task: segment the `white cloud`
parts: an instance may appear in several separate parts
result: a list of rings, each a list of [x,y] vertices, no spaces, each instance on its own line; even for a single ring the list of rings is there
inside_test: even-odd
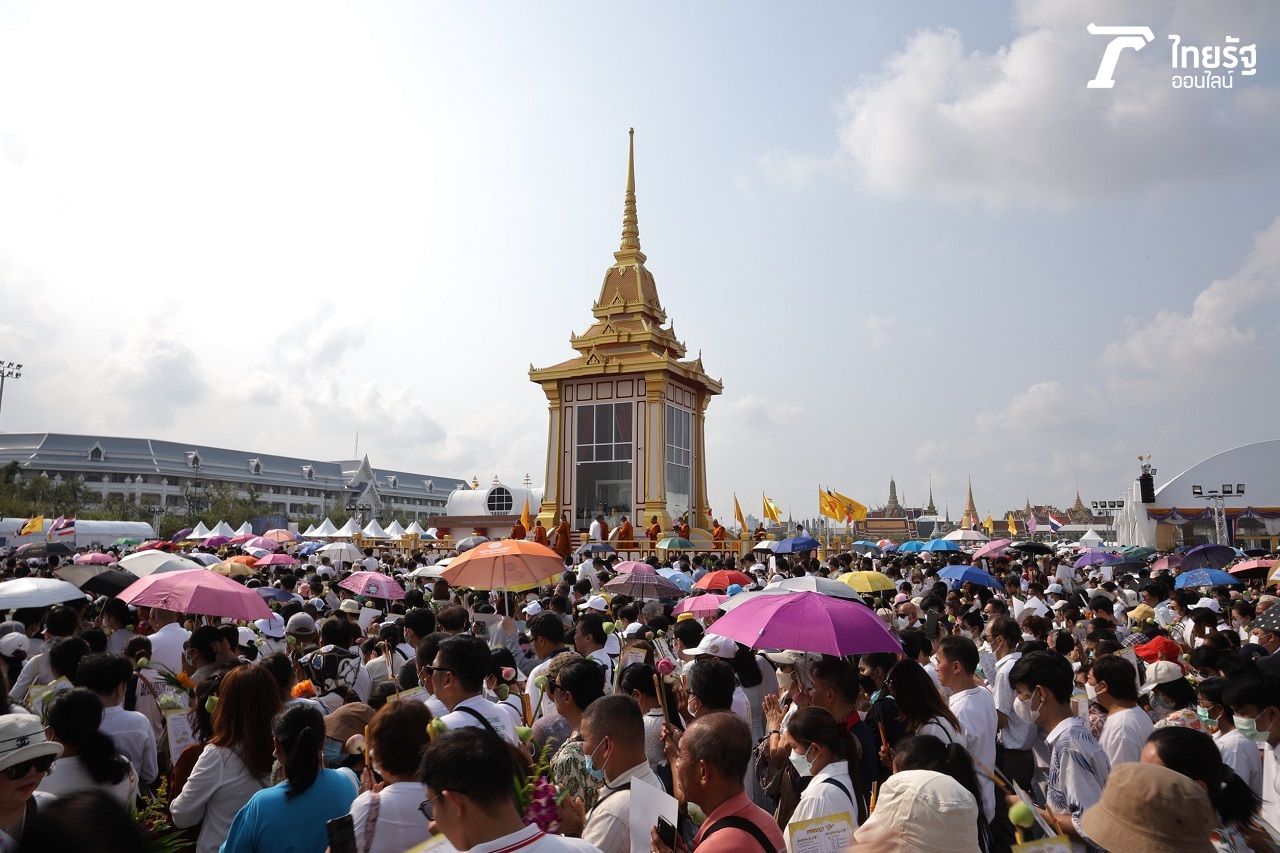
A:
[[[861,80],[845,99],[839,130],[840,147],[835,156],[769,154],[762,166],[798,182],[827,163],[851,165],[865,187],[890,196],[924,195],[952,201],[1058,207],[1089,199],[1106,198],[1241,175],[1276,162],[1280,151],[1272,142],[1280,131],[1280,92],[1254,78],[1235,77],[1233,90],[1185,91],[1171,88],[1167,34],[1180,31],[1185,43],[1218,44],[1230,33],[1249,41],[1274,38],[1275,25],[1266,25],[1257,3],[1237,10],[1214,3],[1214,19],[1188,11],[1193,0],[1159,5],[1109,0],[1067,3],[1024,0],[1013,5],[1015,37],[994,51],[973,50],[959,31],[950,28],[918,31],[875,74]],[[1088,89],[1085,84],[1096,72],[1107,39],[1086,32],[1089,22],[1142,22],[1156,31],[1156,40],[1140,52],[1126,51],[1118,65],[1115,89]]]
[[[896,321],[896,317],[873,314],[869,314],[864,318],[862,326],[865,333],[867,342],[873,350],[878,351],[883,350],[891,340],[893,327]]]

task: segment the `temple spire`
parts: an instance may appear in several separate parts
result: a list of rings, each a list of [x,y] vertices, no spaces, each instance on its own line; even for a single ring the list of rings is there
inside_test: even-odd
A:
[[[634,150],[634,127],[629,132],[629,153],[622,233],[619,251],[614,253],[617,265],[643,264],[646,259],[640,248],[635,191]]]
[[[966,505],[961,521],[962,526],[971,529],[976,529],[979,523],[978,516],[972,490],[972,481],[970,475],[968,482]]]
[[[926,515],[936,516],[936,508],[932,494],[931,475],[929,475],[928,504],[925,510]]]

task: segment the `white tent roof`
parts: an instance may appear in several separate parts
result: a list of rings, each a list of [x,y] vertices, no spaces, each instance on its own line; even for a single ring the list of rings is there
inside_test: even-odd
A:
[[[253,535],[253,529],[251,524],[246,520],[240,527],[235,530],[235,536]]]
[[[316,534],[316,525],[311,525],[305,532],[300,535],[303,537],[314,537]]]
[[[388,536],[392,538],[399,538],[405,534],[405,530],[397,520],[393,520],[391,524],[386,527],[385,531]]]
[[[365,526],[362,532],[365,537],[372,538],[389,538],[386,530],[382,528],[376,519],[373,519]]]
[[[336,526],[326,517],[320,525],[314,528],[312,535],[318,537],[331,537],[337,535],[338,530]]]
[[[223,536],[228,538],[232,538],[236,535],[235,531],[224,521],[220,521],[204,538],[212,538],[218,536]]]
[[[1090,529],[1080,537],[1080,542],[1090,542],[1103,543],[1103,538],[1092,529]]]
[[[188,536],[189,539],[203,539],[209,536],[210,532],[201,520]]]
[[[350,518],[344,526],[335,532],[334,536],[343,537],[350,537],[359,534],[361,531],[354,518]]]
[[[421,536],[425,533],[424,529],[419,524],[417,520],[415,520],[406,528],[405,533],[414,534]]]

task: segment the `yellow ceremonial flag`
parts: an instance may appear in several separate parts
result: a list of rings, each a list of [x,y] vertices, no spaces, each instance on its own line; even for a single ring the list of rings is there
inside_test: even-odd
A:
[[[844,521],[844,514],[843,509],[830,493],[829,491],[819,487],[818,496],[819,511],[821,516],[829,518],[838,522]]]
[[[528,496],[526,496],[520,520],[521,525],[527,530],[531,529],[530,505]]]
[[[781,519],[782,511],[777,505],[765,496],[763,496],[763,514],[767,519],[776,523],[781,523]]]
[[[842,520],[848,522],[865,521],[867,517],[868,509],[859,502],[851,498],[833,490],[829,490],[832,496],[842,508]]]
[[[1017,538],[1017,528],[1016,521],[1013,514],[1009,512],[1007,519],[1007,527],[1010,537]]]
[[[992,516],[989,513],[983,522],[983,527],[990,538],[994,533],[994,524]]]
[[[734,517],[744,532],[747,532],[747,524],[745,518],[735,494],[734,497]]]
[[[43,531],[44,517],[38,515],[25,522],[19,530],[17,535],[21,536],[25,535],[41,533]]]

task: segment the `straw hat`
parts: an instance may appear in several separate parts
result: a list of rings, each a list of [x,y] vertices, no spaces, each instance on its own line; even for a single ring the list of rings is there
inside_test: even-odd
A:
[[[927,770],[909,770],[893,774],[880,789],[876,809],[864,824],[856,830],[850,850],[880,853],[916,853],[923,850],[932,853],[971,853],[979,849],[977,830],[978,805],[973,795],[950,776]]]
[[[1214,853],[1211,834],[1218,824],[1217,817],[1203,789],[1188,777],[1162,766],[1128,761],[1119,765],[1112,771],[1099,801],[1081,816],[1081,827],[1090,840],[1105,849],[1135,853]]]

